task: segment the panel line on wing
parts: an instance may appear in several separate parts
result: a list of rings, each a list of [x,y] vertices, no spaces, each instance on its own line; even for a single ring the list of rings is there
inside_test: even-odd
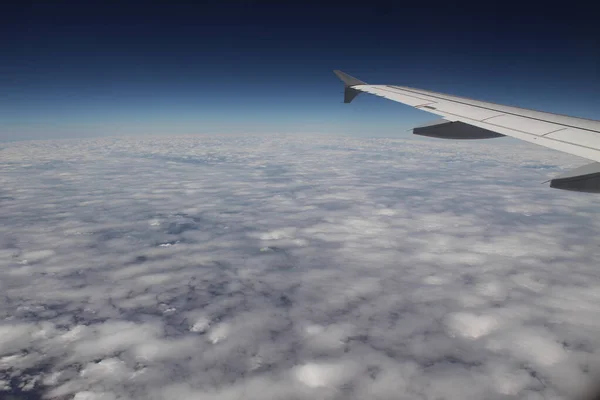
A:
[[[499,117],[504,115],[506,114],[499,114],[501,115],[496,115],[482,119],[483,120],[479,120],[483,122],[493,118]]]
[[[397,90],[392,93],[396,93],[394,94],[409,96],[404,93],[400,93],[396,91],[406,92],[428,96],[441,100],[448,102],[455,103],[463,104],[469,106],[488,110],[492,111],[501,112],[507,115],[511,115],[515,116],[539,121],[563,126],[578,129],[584,130],[596,133],[600,133],[600,131],[598,130],[582,127],[577,126],[561,122],[557,122],[545,120],[541,118],[533,117],[513,112],[506,111],[502,111],[492,108],[479,105],[471,104],[470,103],[442,97],[431,94],[425,94],[411,90],[407,89],[401,89],[397,87],[392,87],[386,84],[386,87],[390,87]],[[563,115],[557,114],[547,113],[554,115],[561,116]],[[520,108],[518,107],[512,107],[515,108]],[[589,121],[596,122],[591,120]],[[523,109],[527,111],[529,110]]]
[[[565,127],[563,128],[557,129],[553,131],[546,133],[540,136],[546,137],[544,136],[546,136],[553,133],[569,129],[570,128]]]

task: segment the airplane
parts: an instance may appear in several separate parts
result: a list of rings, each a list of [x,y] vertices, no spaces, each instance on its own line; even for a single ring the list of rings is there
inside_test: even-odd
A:
[[[405,104],[424,111],[439,115],[443,119],[413,128],[413,133],[417,135],[447,139],[487,139],[508,136],[588,159],[594,162],[567,172],[550,180],[550,188],[592,193],[600,193],[600,121],[538,111],[511,106],[507,106],[413,88],[393,85],[371,85],[357,79],[339,70],[333,72],[344,82],[344,103],[349,103],[361,93],[367,93]]]

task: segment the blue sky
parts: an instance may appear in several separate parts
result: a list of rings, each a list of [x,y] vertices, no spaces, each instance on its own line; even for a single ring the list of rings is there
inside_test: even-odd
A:
[[[23,3],[4,14],[0,30],[0,48],[4,56],[0,69],[0,140],[139,134],[299,132],[347,134],[365,136],[407,136],[406,129],[436,117],[377,97],[362,96],[351,105],[342,104],[342,86],[330,70],[339,68],[368,82],[398,84],[589,118],[600,118],[600,59],[598,33],[587,10],[507,8],[434,8],[429,5],[397,5],[382,1],[359,6],[331,4],[295,5],[266,2],[236,1],[223,4],[173,4],[125,2],[117,6],[88,3]]]

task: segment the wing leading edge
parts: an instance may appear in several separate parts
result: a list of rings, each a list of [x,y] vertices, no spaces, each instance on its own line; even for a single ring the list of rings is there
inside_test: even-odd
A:
[[[498,137],[505,135],[591,160],[595,162],[580,170],[584,171],[585,175],[569,176],[569,185],[561,184],[560,177],[551,181],[551,187],[569,190],[600,193],[600,121],[585,119],[486,102],[413,88],[391,85],[370,85],[340,71],[335,69],[334,73],[345,83],[344,102],[349,103],[359,94],[364,92],[395,101],[441,116],[443,121],[416,128],[413,133],[427,136],[452,139],[478,139]]]

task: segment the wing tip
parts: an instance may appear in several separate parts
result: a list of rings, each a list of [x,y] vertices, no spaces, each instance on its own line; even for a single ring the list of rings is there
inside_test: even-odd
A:
[[[357,85],[365,85],[366,83],[354,77],[347,74],[340,70],[333,70],[334,74],[341,80],[343,81],[345,86],[349,87]]]

